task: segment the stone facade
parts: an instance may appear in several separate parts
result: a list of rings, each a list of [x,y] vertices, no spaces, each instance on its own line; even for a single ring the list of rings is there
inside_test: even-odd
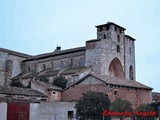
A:
[[[107,24],[96,26],[97,28],[97,40],[87,41],[86,44],[86,56],[85,54],[86,61],[86,65],[89,66],[93,66],[93,71],[98,74],[105,75],[117,76],[118,75],[118,77],[130,79],[130,71],[129,69],[131,65],[132,67],[132,79],[135,80],[135,50],[134,43],[135,39],[127,35],[125,35],[125,28],[123,28],[113,23],[107,23]],[[115,65],[113,65],[113,70],[110,71],[111,64],[114,59],[114,58],[118,58],[119,63],[116,63],[123,68],[117,68],[117,66]],[[116,71],[116,69],[121,69],[120,71]],[[117,74],[121,72],[122,72],[121,75],[119,74],[120,75]]]
[[[13,51],[1,48],[0,49],[0,86],[6,86],[10,85],[11,79],[12,78],[16,76],[22,72],[21,69],[21,65],[22,61],[26,59],[28,56],[29,58],[29,55]]]
[[[97,30],[97,39],[86,41],[86,45],[83,47],[74,48],[65,50],[61,50],[58,46],[53,52],[32,56],[4,49],[0,49],[0,86],[5,84],[9,85],[10,80],[20,80],[25,87],[27,87],[31,84],[31,88],[39,91],[44,94],[48,96],[47,102],[64,101],[72,101],[77,100],[85,93],[90,90],[95,91],[103,92],[104,94],[108,95],[112,102],[117,97],[129,100],[135,109],[140,103],[151,103],[151,92],[152,88],[149,87],[137,82],[136,80],[135,59],[135,39],[124,33],[126,29],[112,22],[108,22],[108,23],[96,26]],[[64,76],[68,81],[67,88],[63,90],[57,90],[57,86],[55,87],[51,85],[56,77],[60,75]],[[47,79],[49,85],[43,84],[39,84],[41,80],[43,78]],[[34,82],[39,82],[38,84],[36,83]]]

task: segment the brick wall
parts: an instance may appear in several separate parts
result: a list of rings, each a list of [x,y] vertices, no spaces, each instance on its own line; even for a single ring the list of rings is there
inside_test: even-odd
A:
[[[123,87],[117,88],[119,87],[115,88],[111,88],[105,84],[99,84],[95,85],[79,85],[73,86],[66,90],[62,93],[62,101],[68,101],[77,100],[81,97],[82,97],[84,93],[87,93],[85,92],[92,90],[90,91],[103,92],[104,94],[108,94],[109,97],[112,103],[116,98],[120,98],[128,100],[132,103],[133,107],[134,108],[139,107],[137,106],[141,103],[150,103],[151,101],[150,95],[150,91],[145,90],[141,89],[129,88],[124,87],[122,88]],[[115,93],[116,91],[116,95]]]

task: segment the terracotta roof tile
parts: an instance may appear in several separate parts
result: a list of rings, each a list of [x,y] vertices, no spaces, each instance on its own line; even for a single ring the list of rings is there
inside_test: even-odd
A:
[[[117,85],[127,87],[139,88],[144,89],[152,90],[152,88],[145,85],[134,80],[123,79],[115,77],[105,76],[99,76],[93,73],[90,73],[88,74],[79,80],[67,87],[65,90],[71,87],[72,86],[79,84],[79,83],[85,79],[90,76],[92,76],[106,83],[106,84]]]
[[[41,81],[35,81],[37,80],[31,82],[34,84],[35,83],[46,87],[48,90],[60,90],[61,91],[63,89],[59,87],[55,85],[54,85]]]
[[[13,95],[20,95],[29,96],[44,97],[48,97],[42,93],[32,89],[26,88],[14,87],[10,87],[4,88],[6,87],[0,87],[0,94]]]

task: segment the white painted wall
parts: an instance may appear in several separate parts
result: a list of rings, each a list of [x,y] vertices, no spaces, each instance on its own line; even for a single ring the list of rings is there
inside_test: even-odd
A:
[[[7,103],[3,102],[0,102],[0,120],[7,120]]]
[[[74,107],[75,105],[75,103],[73,102],[53,102],[51,103],[39,103],[41,104],[35,103],[31,103],[30,106],[30,120],[69,120],[67,119],[68,117],[68,111],[74,111],[74,117],[76,112],[76,111]]]

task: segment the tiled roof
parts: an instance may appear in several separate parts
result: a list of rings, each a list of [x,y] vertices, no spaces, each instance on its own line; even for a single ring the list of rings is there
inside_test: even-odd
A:
[[[107,22],[106,24],[98,25],[95,27],[107,26],[114,25],[123,29],[123,30],[127,30],[126,29],[112,22]]]
[[[57,90],[61,91],[63,89],[55,85],[52,85],[48,83],[41,81],[35,81],[37,80],[31,82],[34,84],[35,83],[46,87],[48,90]]]
[[[71,87],[72,86],[79,84],[79,83],[87,78],[87,77],[92,76],[98,79],[107,84],[114,85],[122,86],[125,87],[129,87],[136,88],[145,89],[152,90],[152,88],[145,85],[134,80],[123,79],[115,77],[105,76],[99,76],[93,73],[90,73],[88,74],[79,80],[67,87],[65,90]]]
[[[14,51],[2,48],[0,48],[0,51],[8,53],[12,55],[13,55],[26,58],[31,57],[31,55],[26,54]]]
[[[42,93],[32,89],[26,88],[14,87],[10,87],[4,88],[6,87],[0,87],[0,94],[13,95],[18,95],[29,96],[42,97],[46,97],[44,98],[48,97]]]
[[[59,56],[60,55],[72,53],[77,52],[85,51],[85,47],[76,47],[78,48],[74,48],[65,50],[61,50],[48,53],[36,55],[37,56],[33,56],[23,61],[29,61],[34,60],[41,59],[54,56]]]
[[[159,99],[160,101],[160,93],[156,92],[152,92],[152,95],[153,99]]]
[[[36,72],[30,72],[26,73],[21,73],[18,75],[12,78],[12,80],[17,79],[24,79],[31,78],[35,76],[37,76],[38,73]]]
[[[85,71],[90,69],[90,67],[79,67],[75,68],[70,68],[66,70],[63,72],[62,71],[62,75],[72,74],[77,75],[78,75],[83,72],[85,72]]]
[[[49,69],[44,71],[38,72],[34,72],[22,73],[17,76],[11,79],[23,79],[32,78],[36,76],[38,77],[39,76],[53,76],[58,75],[60,70],[57,70]],[[74,75],[78,75],[78,74],[90,69],[90,67],[79,67],[75,68],[69,68],[65,70],[60,74],[65,75],[72,75],[70,74]]]
[[[153,90],[152,89],[152,88],[145,85],[141,83],[134,80],[125,79],[121,79],[116,77],[102,76],[103,77],[99,77],[107,83],[110,84],[123,86],[130,87],[139,88],[144,89],[142,88],[147,89]]]
[[[125,35],[125,37],[126,37],[134,41],[136,40],[132,37],[128,35]]]
[[[32,72],[22,73],[18,75],[11,79],[24,79],[36,77],[43,76],[53,76],[58,74],[59,70],[54,70],[50,69],[48,70],[47,70],[39,72]]]
[[[58,74],[59,70],[48,69],[48,70],[43,71],[38,73],[37,75],[40,76],[53,76]]]

